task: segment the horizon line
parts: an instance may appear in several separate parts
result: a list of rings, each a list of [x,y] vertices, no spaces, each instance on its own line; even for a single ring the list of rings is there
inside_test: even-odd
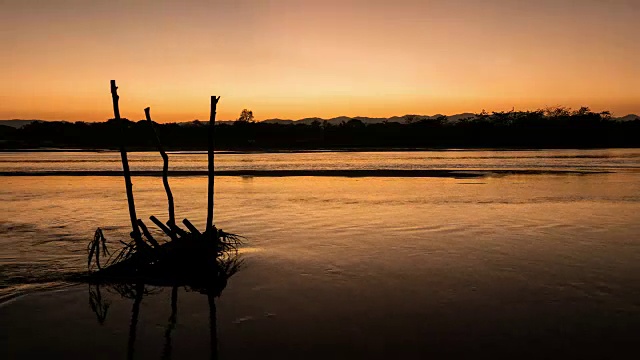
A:
[[[326,118],[316,116],[312,116],[295,119],[274,117],[260,120],[255,120],[255,122],[261,122],[274,120],[298,122],[299,121],[312,119],[331,120],[342,118],[359,119],[357,118],[372,119],[383,119],[402,118],[408,116],[435,117],[440,116],[453,117],[463,115],[476,115],[481,112],[460,112],[462,113],[448,114],[437,113],[432,115],[412,113],[407,113],[403,115],[395,115],[387,117],[381,116],[364,116],[360,115],[354,116],[343,115]],[[105,122],[112,119],[96,120],[77,120],[55,119],[35,119],[13,118],[11,119],[0,119],[0,121],[34,121],[57,122]],[[542,108],[521,110],[513,109],[506,111],[502,110],[500,111],[494,110],[488,111],[484,108],[480,111],[485,111],[489,114],[501,112],[532,112],[542,110],[549,108],[565,108],[572,111],[575,108],[559,105]],[[154,122],[161,123],[184,123],[198,121],[209,121],[209,120],[196,119],[176,121]],[[613,112],[609,112],[613,118],[621,118],[629,116],[633,116],[640,117],[640,115],[635,113],[628,113],[624,115],[617,115]],[[218,122],[232,122],[238,119],[217,119]],[[606,112],[609,110],[597,111],[590,110],[596,114]],[[132,120],[127,118],[125,119],[136,122],[141,121],[145,121],[145,119]]]

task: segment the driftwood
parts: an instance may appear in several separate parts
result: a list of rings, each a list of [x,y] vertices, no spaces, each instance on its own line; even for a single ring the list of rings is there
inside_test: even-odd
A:
[[[180,228],[175,220],[174,198],[168,180],[169,159],[155,130],[149,108],[145,109],[146,120],[149,124],[157,148],[163,160],[163,184],[167,196],[169,220],[165,224],[153,215],[149,219],[170,239],[162,244],[156,240],[142,220],[137,219],[126,150],[124,144],[125,132],[124,125],[120,150],[122,159],[132,230],[130,234],[133,240],[129,242],[120,241],[122,248],[112,255],[107,249],[106,240],[101,229],[97,229],[93,240],[88,247],[88,265],[91,282],[95,284],[96,290],[90,289],[90,304],[101,324],[105,320],[109,304],[103,301],[100,291],[100,284],[106,284],[121,295],[134,300],[130,325],[127,358],[132,359],[134,354],[138,320],[143,295],[150,293],[145,286],[172,286],[171,315],[165,333],[165,344],[163,350],[163,358],[171,358],[171,333],[176,325],[178,285],[206,294],[208,298],[211,344],[211,358],[218,358],[215,297],[219,297],[230,277],[238,271],[242,263],[238,256],[241,237],[218,229],[213,225],[214,215],[214,171],[213,144],[216,108],[219,97],[212,96],[209,129],[208,160],[208,189],[207,220],[205,231],[201,232],[186,217],[182,222],[187,230]],[[117,89],[112,79],[111,84],[115,118],[120,120]],[[104,268],[101,264],[100,254],[107,259]],[[91,272],[94,255],[97,271]]]
[[[174,231],[173,231],[154,216],[150,216],[150,220],[157,226],[167,235],[172,239],[170,240],[176,240],[178,239]]]
[[[125,132],[124,126],[120,150],[123,166],[132,231],[130,235],[133,240],[129,242],[120,241],[123,247],[116,253],[110,254],[106,247],[106,241],[100,229],[97,230],[93,240],[89,245],[88,266],[92,282],[122,284],[127,289],[126,284],[146,284],[160,286],[187,286],[217,297],[226,284],[226,280],[237,271],[241,263],[236,256],[242,237],[217,229],[213,224],[213,186],[214,180],[213,165],[213,135],[218,97],[212,96],[209,135],[208,164],[208,198],[207,221],[205,231],[201,232],[186,218],[182,222],[188,230],[181,229],[175,221],[174,199],[168,180],[169,159],[154,128],[150,113],[150,108],[145,108],[145,115],[158,150],[163,160],[163,184],[167,195],[169,220],[164,224],[152,215],[150,219],[170,240],[160,244],[142,220],[137,219],[126,149],[124,144]],[[115,81],[111,80],[111,89],[115,118],[120,120],[117,89]],[[101,250],[103,259],[109,255],[103,267],[100,257]],[[94,257],[97,271],[91,273]]]

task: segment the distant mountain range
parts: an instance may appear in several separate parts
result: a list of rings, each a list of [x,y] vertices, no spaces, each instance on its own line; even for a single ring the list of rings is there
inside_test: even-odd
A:
[[[386,118],[360,117],[362,116],[351,117],[343,116],[327,119],[315,117],[296,120],[272,119],[263,120],[262,122],[268,123],[287,124],[310,124],[316,121],[322,122],[326,121],[330,124],[335,125],[354,119],[359,120],[366,124],[373,124],[387,122],[392,122],[405,123],[409,118],[413,118],[414,120],[435,119],[445,115],[437,114],[432,116],[426,115],[411,115],[397,116]],[[447,116],[448,121],[452,122],[456,122],[463,119],[473,118],[476,115],[472,113],[463,113],[461,114]]]
[[[8,126],[16,128],[19,128],[27,124],[31,123],[35,121],[43,121],[41,120],[29,120],[14,119],[10,120],[0,120],[0,125]]]
[[[634,114],[630,114],[622,117],[615,117],[612,119],[619,121],[628,121],[639,120],[640,118],[640,116]]]
[[[330,124],[335,125],[354,119],[359,120],[366,124],[374,124],[386,122],[393,122],[404,123],[411,118],[415,120],[432,119],[436,119],[445,115],[436,114],[431,116],[427,115],[413,115],[395,116],[387,118],[363,117],[359,116],[353,117],[342,116],[326,119],[316,117],[306,118],[295,120],[274,118],[260,121],[260,122],[276,124],[311,124],[315,121],[323,122],[326,121]],[[31,120],[14,119],[10,120],[0,120],[0,126],[7,126],[15,128],[19,128],[34,121],[48,121],[46,120]],[[474,118],[475,114],[471,113],[464,113],[460,114],[446,116],[448,121],[454,123],[464,119]],[[638,119],[640,120],[640,116],[633,114],[620,117],[614,117],[613,120],[620,121],[632,121]],[[219,123],[230,123],[235,120],[220,120]],[[189,124],[195,121],[182,122],[179,124]]]

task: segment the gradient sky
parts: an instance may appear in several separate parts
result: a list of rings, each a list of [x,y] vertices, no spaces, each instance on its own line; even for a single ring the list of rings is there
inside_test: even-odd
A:
[[[486,110],[530,109],[561,104],[574,107],[587,105],[598,111],[608,109],[619,115],[640,112],[640,0],[552,0],[529,1],[507,0],[361,0],[288,0],[148,1],[0,0],[0,42],[3,50],[0,59],[0,119],[55,119],[97,121],[112,118],[109,79],[116,79],[120,88],[122,116],[135,120],[144,118],[143,107],[151,106],[153,119],[163,122],[208,119],[209,95],[221,95],[218,119],[235,119],[243,108],[253,109],[257,119],[350,116],[386,117],[395,115],[475,112]]]

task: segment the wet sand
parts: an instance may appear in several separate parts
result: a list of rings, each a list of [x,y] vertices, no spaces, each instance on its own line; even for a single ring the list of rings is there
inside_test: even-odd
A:
[[[463,357],[508,358],[614,358],[635,352],[640,319],[638,313],[594,301],[552,301],[557,295],[533,292],[521,281],[505,278],[503,282],[476,286],[443,289],[433,286],[443,280],[435,278],[423,283],[408,278],[369,279],[347,282],[337,277],[334,282],[326,280],[328,270],[323,271],[325,279],[317,279],[319,274],[307,273],[299,264],[280,268],[276,263],[248,255],[246,268],[234,276],[220,298],[216,299],[216,356],[223,359],[284,358],[406,359]],[[131,323],[134,300],[124,298],[103,286],[100,293],[109,305],[103,325],[89,307],[89,285],[71,285],[57,290],[36,292],[9,301],[0,306],[1,329],[0,342],[4,359],[18,359],[39,357],[68,359],[81,358],[111,359],[129,357],[132,350],[135,359],[186,358],[211,358],[210,312],[206,295],[179,289],[175,328],[171,324],[171,289],[156,289],[142,299],[133,341]]]

